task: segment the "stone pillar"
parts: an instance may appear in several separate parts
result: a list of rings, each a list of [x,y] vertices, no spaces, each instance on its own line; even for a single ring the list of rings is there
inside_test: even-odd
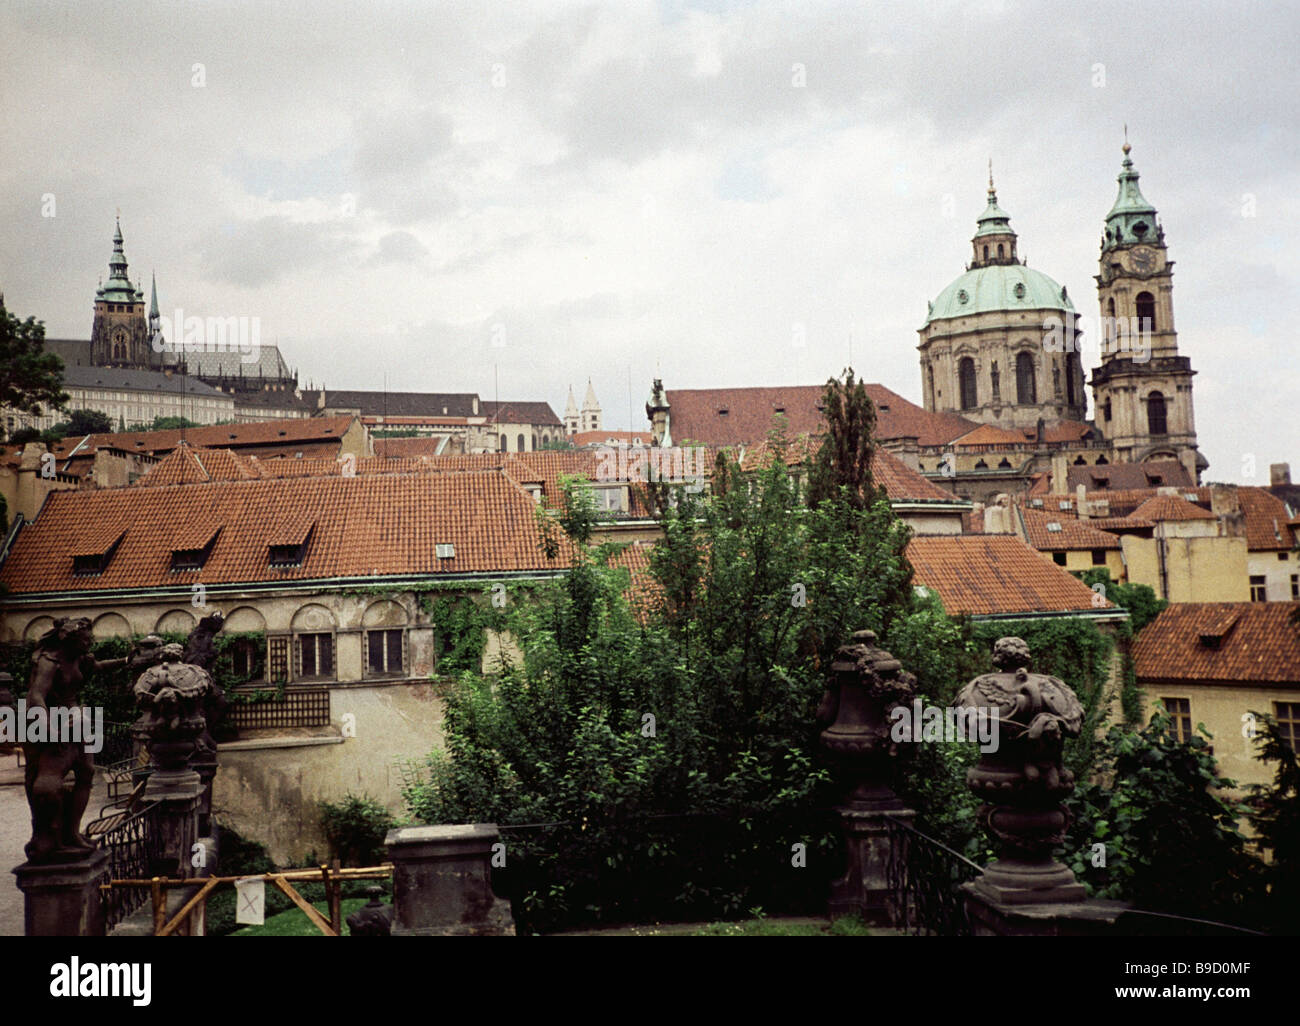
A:
[[[889,709],[911,702],[916,690],[916,680],[886,651],[875,646],[876,636],[872,631],[859,631],[835,653],[828,688],[817,716],[820,722],[829,724],[819,737],[822,747],[827,751],[844,785],[846,799],[837,807],[846,844],[848,867],[845,875],[832,884],[829,913],[832,918],[856,913],[876,925],[896,925],[903,911],[895,908],[888,870],[891,860],[901,862],[901,852],[891,851],[891,822],[910,823],[916,814],[904,806],[887,782],[893,748],[890,736]]]
[[[35,864],[25,862],[12,870],[17,878],[17,886],[25,894],[24,931],[26,936],[105,936],[105,921],[100,886],[108,872],[109,856],[106,851],[96,850],[82,858],[72,861]]]
[[[509,902],[498,898],[491,889],[490,871],[494,845],[499,844],[499,831],[495,824],[472,824],[399,828],[388,832],[385,843],[394,868],[393,908],[392,936],[515,935]]]

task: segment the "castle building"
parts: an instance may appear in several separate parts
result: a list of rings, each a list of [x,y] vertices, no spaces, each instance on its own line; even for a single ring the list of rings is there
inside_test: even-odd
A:
[[[110,275],[108,281],[99,287],[96,292],[90,349],[91,362],[94,366],[155,370],[164,367],[164,353],[155,351],[150,341],[158,327],[156,279],[154,283],[149,316],[146,320],[143,289],[130,282],[119,221],[113,235],[113,251],[109,263]]]

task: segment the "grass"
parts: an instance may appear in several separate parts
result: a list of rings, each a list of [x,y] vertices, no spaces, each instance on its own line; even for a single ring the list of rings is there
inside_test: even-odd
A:
[[[259,926],[246,926],[231,932],[228,936],[237,937],[276,936],[325,936],[308,919],[306,915],[301,909],[295,907],[269,917]],[[366,898],[350,898],[341,900],[341,912],[343,920],[342,936],[351,935],[346,921],[348,916],[367,904]],[[328,903],[316,902],[314,906],[327,921],[329,917]]]
[[[851,917],[843,917],[831,922],[790,922],[760,917],[746,920],[712,923],[690,934],[694,936],[741,936],[748,937],[771,936],[869,936],[871,931],[862,920]]]

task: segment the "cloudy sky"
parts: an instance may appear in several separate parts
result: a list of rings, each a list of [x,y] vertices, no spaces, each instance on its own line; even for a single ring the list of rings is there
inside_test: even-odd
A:
[[[260,318],[263,341],[278,342],[303,381],[334,387],[467,391],[562,404],[592,378],[609,427],[644,426],[643,400],[656,374],[671,388],[819,383],[851,361],[862,375],[920,402],[916,331],[932,298],[964,268],[992,157],[999,195],[1030,264],[1066,285],[1080,311],[1095,315],[1098,236],[1115,194],[1125,122],[1146,196],[1159,208],[1173,260],[1180,349],[1193,360],[1198,432],[1214,480],[1266,482],[1269,462],[1300,461],[1298,310],[1300,306],[1300,71],[1294,53],[1300,17],[1293,5],[1139,4],[709,2],[298,4],[9,3],[0,33],[0,286],[13,313],[42,318],[51,337],[89,337],[94,287],[106,273],[115,211],[120,210],[132,277],[157,273],[163,312]]]

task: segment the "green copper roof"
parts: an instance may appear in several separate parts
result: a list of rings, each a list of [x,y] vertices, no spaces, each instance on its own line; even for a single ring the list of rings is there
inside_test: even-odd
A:
[[[131,303],[143,301],[143,293],[130,283],[127,273],[127,263],[123,249],[123,239],[119,222],[116,227],[113,239],[114,245],[113,253],[109,260],[110,276],[107,282],[97,291],[96,298],[111,302]]]
[[[1001,234],[1014,234],[1009,223],[1009,215],[999,208],[993,181],[992,170],[990,160],[989,175],[989,183],[987,196],[988,204],[985,210],[977,220],[978,228],[974,238],[986,235]]]
[[[1129,155],[1131,148],[1126,141],[1123,147],[1124,158],[1118,179],[1119,189],[1115,203],[1106,217],[1106,226],[1103,247],[1107,249],[1142,241],[1153,242],[1160,233],[1156,218],[1157,211],[1142,195],[1138,182],[1139,176]]]
[[[943,290],[931,305],[926,324],[942,319],[968,316],[994,311],[1021,311],[1048,310],[1073,312],[1074,308],[1064,288],[1047,275],[1020,264],[1000,264],[974,268],[959,277]]]

